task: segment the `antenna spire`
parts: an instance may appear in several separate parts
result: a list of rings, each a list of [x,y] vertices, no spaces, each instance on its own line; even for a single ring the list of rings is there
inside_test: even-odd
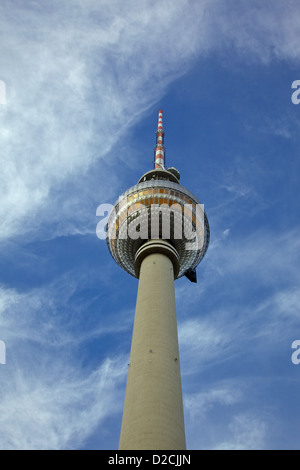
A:
[[[163,129],[162,114],[163,114],[162,110],[159,110],[158,115],[158,128],[156,132],[156,145],[154,149],[155,155],[154,168],[157,169],[165,169],[165,152],[164,139],[164,135],[165,133]]]

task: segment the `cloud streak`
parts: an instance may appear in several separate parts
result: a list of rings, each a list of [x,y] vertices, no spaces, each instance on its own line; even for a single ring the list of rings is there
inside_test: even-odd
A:
[[[57,228],[47,226],[48,231],[66,233],[86,227],[90,219],[89,205],[94,204],[96,208],[100,198],[105,198],[112,193],[106,177],[110,167],[96,165],[108,157],[116,164],[117,142],[140,116],[161,97],[169,83],[187,71],[199,55],[224,48],[229,44],[247,56],[252,52],[258,60],[267,61],[274,57],[293,59],[299,58],[298,35],[299,6],[294,1],[284,5],[274,1],[271,9],[254,1],[251,7],[230,2],[206,1],[195,3],[182,0],[175,3],[168,0],[162,3],[143,1],[138,10],[131,4],[122,7],[119,1],[102,1],[98,3],[77,1],[72,3],[55,1],[43,9],[32,2],[1,2],[1,27],[4,52],[1,56],[1,70],[7,86],[7,104],[1,108],[1,150],[2,168],[1,177],[2,199],[1,205],[2,239],[23,232],[40,233],[50,216]],[[89,169],[98,174],[91,186]],[[109,180],[117,185],[110,174]],[[102,187],[99,192],[99,179]]]
[[[2,450],[55,449],[70,449],[82,446],[84,442],[99,425],[103,423],[105,419],[120,411],[122,399],[118,390],[121,383],[124,379],[124,371],[119,361],[106,359],[96,370],[89,374],[84,375],[74,368],[67,364],[48,364],[44,370],[40,367],[36,367],[27,374],[22,363],[19,368],[15,367],[9,381],[2,383],[1,388],[1,399],[0,403],[1,421],[0,441]]]
[[[170,81],[184,72],[183,63],[190,60],[198,47],[196,38],[197,25],[189,29],[184,28],[192,15],[185,12],[185,2],[144,3],[143,8],[136,9],[128,5],[120,15],[120,3],[103,1],[97,7],[92,3],[73,2],[71,12],[67,2],[53,2],[57,8],[41,9],[32,3],[1,4],[1,28],[6,49],[1,58],[1,66],[6,78],[8,99],[1,115],[1,148],[3,167],[1,186],[3,190],[1,207],[2,237],[14,235],[22,228],[23,233],[29,230],[33,223],[35,229],[39,219],[44,223],[46,218],[40,213],[45,212],[63,225],[62,220],[73,220],[68,212],[75,213],[78,205],[87,206],[85,198],[78,202],[75,191],[95,201],[94,190],[103,198],[110,192],[105,175],[97,168],[102,188],[90,187],[82,176],[92,167],[109,155],[111,149],[128,128],[163,92]],[[79,224],[88,222],[80,210],[81,220],[75,217]],[[76,190],[68,185],[70,181],[76,182]],[[165,35],[161,48],[161,34]],[[73,195],[75,200],[73,204],[69,202]],[[168,12],[166,25],[164,13]],[[69,191],[66,202],[66,186]],[[175,41],[179,33],[181,40]]]
[[[99,426],[104,425],[106,418],[110,419],[121,412],[124,384],[126,377],[126,357],[107,349],[105,358],[98,357],[96,367],[91,360],[86,367],[86,345],[94,341],[101,342],[101,338],[124,331],[127,327],[120,323],[119,328],[109,329],[106,324],[100,325],[104,319],[99,311],[99,317],[96,325],[82,329],[82,316],[86,316],[87,305],[81,305],[72,300],[73,293],[78,290],[78,284],[70,285],[70,277],[64,277],[49,285],[24,293],[19,293],[12,289],[1,288],[0,305],[0,331],[7,345],[7,364],[0,369],[0,402],[1,424],[0,437],[1,449],[64,449],[80,447]],[[77,282],[81,283],[83,279],[77,278]],[[101,431],[98,431],[100,440]]]

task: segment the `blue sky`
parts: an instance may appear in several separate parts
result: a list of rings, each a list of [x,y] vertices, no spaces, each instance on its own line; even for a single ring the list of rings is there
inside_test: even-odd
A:
[[[198,268],[198,285],[191,284],[185,277],[175,281],[187,444],[189,449],[299,449],[299,407],[300,365],[292,364],[292,342],[299,339],[300,224],[299,220],[300,132],[300,106],[292,104],[292,82],[300,79],[300,6],[298,1],[170,0],[133,1],[107,0],[2,1],[0,5],[0,78],[6,85],[5,103],[0,104],[1,203],[0,208],[0,340],[6,344],[6,364],[0,366],[0,449],[117,449],[118,445],[138,281],[116,266],[104,242],[96,237],[97,205],[112,202],[152,166],[158,108],[163,108],[167,165],[179,168],[182,183],[204,203],[211,229],[211,242],[205,258]]]

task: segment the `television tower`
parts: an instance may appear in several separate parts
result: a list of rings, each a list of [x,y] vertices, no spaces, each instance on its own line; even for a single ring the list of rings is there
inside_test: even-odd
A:
[[[143,175],[136,185],[127,190],[116,202],[108,220],[107,229],[107,242],[110,253],[119,266],[139,280],[126,391],[119,447],[120,450],[184,450],[186,446],[179,356],[174,280],[185,275],[193,282],[196,282],[196,267],[203,258],[208,248],[210,233],[208,221],[203,207],[195,196],[180,184],[180,174],[174,167],[165,168],[165,151],[162,112],[160,109],[154,152],[154,168]]]

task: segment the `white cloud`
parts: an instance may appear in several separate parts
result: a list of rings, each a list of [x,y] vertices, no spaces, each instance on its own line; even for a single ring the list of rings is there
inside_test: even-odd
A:
[[[224,386],[208,390],[208,391],[190,395],[187,395],[184,401],[185,408],[187,412],[191,414],[191,419],[200,419],[206,415],[211,409],[218,405],[225,406],[233,405],[239,402],[241,398],[241,393],[238,388],[232,389],[229,387]],[[197,415],[197,418],[194,416]]]
[[[1,66],[7,86],[7,104],[1,111],[1,149],[3,165],[1,184],[3,191],[1,207],[2,237],[10,236],[22,229],[23,233],[47,221],[47,217],[64,226],[72,216],[81,224],[87,222],[83,209],[86,205],[86,198],[93,200],[97,191],[100,197],[107,197],[116,181],[97,170],[99,179],[91,186],[92,178],[84,179],[85,172],[100,159],[106,156],[124,132],[144,111],[156,101],[171,80],[185,71],[183,66],[201,46],[197,40],[198,23],[193,23],[187,28],[194,12],[186,8],[186,2],[142,2],[137,10],[133,4],[121,7],[120,2],[101,1],[96,7],[94,3],[73,2],[71,9],[69,2],[57,2],[56,8],[40,9],[34,3],[14,4],[1,2],[1,28],[6,51],[1,57]],[[198,6],[196,13],[201,16],[201,10]],[[80,205],[80,218],[76,213]]]
[[[219,320],[216,315],[212,315],[208,318],[192,318],[179,324],[178,330],[182,371],[183,375],[198,374],[211,365],[216,362],[220,363],[229,358],[227,354],[232,354],[232,345],[231,340],[234,335],[235,328],[232,324],[231,330],[223,324],[224,318],[221,314]]]
[[[54,349],[67,348],[76,350],[78,346],[94,338],[99,338],[104,335],[121,332],[131,328],[128,309],[122,309],[115,314],[112,310],[108,319],[99,306],[97,321],[93,321],[93,327],[82,329],[82,321],[85,321],[87,313],[93,304],[99,302],[99,297],[104,287],[100,284],[98,293],[84,297],[79,301],[74,300],[85,289],[90,289],[89,292],[93,292],[91,286],[94,273],[91,269],[88,273],[79,269],[56,276],[54,280],[39,287],[29,289],[22,292],[16,289],[0,286],[0,325],[1,339],[6,341],[18,357],[18,343],[27,341],[29,349],[31,342],[43,348],[49,347]],[[103,282],[104,286],[110,276],[106,272],[106,278]]]
[[[229,438],[213,448],[215,450],[263,450],[265,447],[267,428],[266,422],[260,417],[249,413],[243,413],[235,416],[232,420],[228,427],[227,433],[229,434]]]
[[[246,358],[246,352],[252,350],[251,359],[252,366],[260,365],[260,358],[274,357],[274,343],[276,347],[276,357],[280,358],[289,353],[290,339],[299,329],[300,298],[299,293],[299,260],[300,250],[298,230],[292,230],[281,235],[260,230],[242,239],[224,238],[223,231],[208,250],[206,261],[199,268],[200,286],[179,284],[177,291],[178,330],[183,379],[187,383],[190,376],[199,377],[206,371],[225,365],[234,367]]]
[[[292,288],[281,292],[275,295],[275,301],[277,305],[277,312],[284,317],[288,317],[290,316],[298,320],[299,319],[300,305],[300,293],[299,289]]]
[[[1,2],[0,12],[2,37],[1,72],[7,87],[7,104],[1,107],[1,153],[2,165],[1,180],[2,196],[1,207],[2,237],[28,232],[35,233],[50,219],[56,224],[47,230],[57,232],[73,232],[88,224],[90,217],[89,207],[100,197],[107,198],[118,185],[109,172],[110,165],[117,162],[115,145],[127,129],[161,97],[169,83],[190,68],[199,55],[215,49],[222,49],[229,44],[247,56],[252,52],[258,60],[270,60],[273,56],[290,59],[299,58],[299,7],[297,2],[273,2],[272,8],[257,2],[250,4],[215,1],[190,2],[186,1],[141,1],[138,10],[133,3],[124,5],[118,1],[104,0],[96,4],[88,1],[58,2],[43,8],[32,2],[21,3]],[[111,162],[97,174],[93,181],[87,171],[95,166],[98,161],[105,158],[114,147],[114,156],[109,155]]]
[[[266,439],[270,437],[270,423],[275,421],[264,408],[263,412],[258,398],[253,409],[253,397],[259,388],[265,385],[259,381],[248,378],[234,378],[218,381],[213,378],[213,383],[208,383],[207,379],[201,381],[200,392],[187,394],[184,398],[184,404],[188,446],[192,449],[212,449],[216,450],[263,449],[266,445]]]
[[[0,444],[2,450],[32,450],[55,449],[59,450],[83,446],[84,442],[101,422],[115,413],[119,413],[121,409],[120,383],[124,380],[124,372],[123,361],[119,361],[106,359],[97,369],[88,375],[67,364],[55,362],[46,364],[45,369],[36,366],[28,373],[23,363],[19,368],[15,367],[8,380],[2,381],[1,388],[0,411],[1,415]],[[40,357],[35,361],[41,361]],[[5,367],[9,367],[8,363]]]
[[[263,3],[257,0],[250,2],[237,2],[234,0],[230,0],[226,2],[217,2],[213,6],[216,15],[213,17],[216,21],[215,26],[219,32],[215,37],[215,45],[222,49],[227,47],[227,52],[232,48],[242,55],[244,60],[248,61],[259,60],[266,64],[275,58],[294,61],[299,61],[300,57],[300,47],[297,38],[299,35],[299,22],[300,14],[299,3],[294,0],[288,0],[284,4],[279,0],[272,1],[271,6],[268,2]]]
[[[239,287],[247,286],[249,279],[254,277],[265,285],[279,286],[281,290],[287,284],[294,283],[299,278],[298,261],[300,254],[300,242],[297,228],[282,232],[275,232],[258,227],[242,238],[235,239],[235,234],[234,230],[230,231],[232,235],[230,239],[225,239],[221,236],[214,239],[206,256],[206,263],[203,264],[205,271],[216,270],[221,273],[221,277],[228,276],[229,281],[235,279],[238,275],[241,281]],[[220,277],[214,279],[210,276],[205,276],[215,283]]]
[[[71,299],[79,286],[83,287],[85,281],[84,276],[73,272],[55,280],[51,284],[22,293],[13,289],[1,288],[0,297],[0,336],[5,342],[7,350],[6,366],[1,366],[0,411],[1,416],[0,443],[1,449],[60,449],[82,447],[85,441],[105,420],[121,413],[127,368],[127,358],[113,350],[98,358],[96,367],[91,357],[86,365],[88,351],[87,344],[91,341],[100,341],[105,335],[116,334],[128,327],[126,320],[118,322],[118,327],[112,328],[101,315],[100,308],[98,321],[93,323],[93,327],[82,327],[89,305],[94,299],[87,299],[81,304]]]

